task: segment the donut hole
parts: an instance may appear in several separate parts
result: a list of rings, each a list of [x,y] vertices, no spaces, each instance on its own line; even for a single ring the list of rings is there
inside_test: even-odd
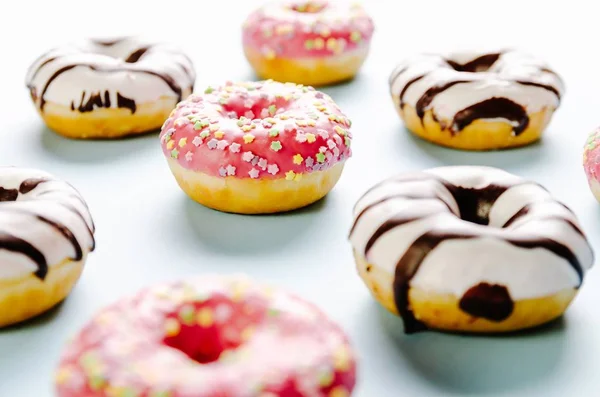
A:
[[[501,227],[501,226],[490,224],[489,214],[494,204],[501,194],[505,192],[507,188],[500,186],[491,185],[483,189],[456,187],[452,193],[459,208],[460,218],[464,221],[481,225],[496,227]]]
[[[237,100],[232,100],[222,105],[226,116],[236,119],[246,120],[263,119],[274,116],[288,109],[289,101],[282,97],[272,98],[257,97],[255,98],[241,98]]]
[[[104,41],[100,40],[92,40],[95,44],[90,52],[108,57],[119,60],[125,63],[137,63],[144,54],[148,51],[149,47],[143,47],[135,49],[133,52],[125,51],[118,45],[114,45],[109,42]]]
[[[460,72],[475,73],[487,73],[500,57],[500,53],[494,53],[490,54],[486,54],[478,57],[466,63],[460,63],[456,61],[451,59],[447,59],[446,61],[451,68],[455,70]]]
[[[260,321],[265,312],[254,306],[250,306],[241,302],[234,302],[226,296],[215,296],[206,301],[184,303],[166,317],[164,325],[164,344],[180,351],[196,362],[203,364],[219,361],[225,353],[231,353],[240,347],[251,335],[255,324]]]
[[[298,2],[291,5],[290,8],[293,11],[300,13],[314,14],[322,12],[327,6],[326,2],[316,1],[305,1],[303,2]]]

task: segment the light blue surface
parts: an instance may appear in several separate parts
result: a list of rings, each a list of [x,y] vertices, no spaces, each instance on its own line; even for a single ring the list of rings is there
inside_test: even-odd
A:
[[[403,336],[400,321],[378,308],[356,274],[347,235],[353,202],[374,182],[397,172],[447,165],[470,164],[496,166],[541,182],[577,212],[598,253],[600,208],[589,192],[580,163],[584,138],[600,121],[598,59],[588,38],[597,36],[597,14],[579,4],[576,22],[566,22],[571,9],[537,1],[505,1],[490,13],[486,2],[444,1],[396,3],[375,1],[368,3],[378,28],[370,57],[358,79],[348,84],[326,89],[354,122],[354,153],[338,185],[324,201],[296,213],[265,217],[222,214],[193,203],[179,190],[162,156],[156,136],[110,142],[82,142],[62,139],[44,128],[29,101],[23,80],[26,67],[42,50],[76,36],[128,33],[151,33],[169,40],[179,38],[197,65],[199,89],[212,82],[253,78],[239,47],[239,24],[257,1],[188,2],[151,8],[147,2],[108,1],[94,5],[94,18],[75,1],[14,3],[12,16],[0,25],[2,71],[0,75],[0,163],[42,168],[70,181],[83,193],[91,208],[97,224],[97,251],[91,255],[82,278],[67,301],[55,311],[21,326],[0,330],[0,396],[46,397],[52,395],[51,375],[66,339],[80,328],[97,309],[144,286],[204,272],[243,272],[289,289],[318,304],[348,332],[359,355],[359,381],[356,397],[505,396],[552,397],[600,395],[600,324],[597,307],[600,300],[600,272],[595,268],[586,279],[583,289],[563,320],[536,332],[506,337],[470,337],[432,333]],[[466,153],[433,146],[407,134],[394,111],[388,93],[387,78],[396,60],[414,52],[450,49],[457,45],[520,46],[548,59],[567,81],[567,94],[542,143],[523,149],[493,153]],[[228,15],[229,24],[214,15]],[[565,30],[553,28],[566,23]]]

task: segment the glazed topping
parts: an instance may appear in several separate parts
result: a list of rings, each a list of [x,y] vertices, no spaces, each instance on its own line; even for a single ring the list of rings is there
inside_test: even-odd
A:
[[[512,313],[513,300],[544,297],[569,288],[579,288],[585,273],[593,264],[593,253],[573,213],[566,207],[552,198],[548,192],[540,186],[500,170],[484,167],[445,167],[418,173],[401,175],[378,184],[360,199],[355,208],[355,220],[349,237],[354,249],[370,263],[393,275],[396,306],[404,321],[406,331],[410,333],[425,328],[414,316],[410,308],[409,293],[411,287],[461,297],[460,306],[465,313],[493,321],[502,321]]]
[[[51,50],[35,61],[28,70],[26,82],[33,100],[42,112],[46,103],[50,102],[68,107],[75,112],[84,113],[103,108],[121,108],[129,110],[132,114],[136,113],[139,105],[165,98],[172,98],[175,104],[191,92],[196,78],[192,63],[187,56],[174,47],[136,38],[124,38],[110,41],[88,40]]]
[[[60,265],[68,259],[75,261],[81,261],[89,251],[94,250],[94,225],[86,204],[77,191],[67,183],[41,171],[8,167],[0,167],[0,280],[16,279],[33,274],[41,280],[45,279],[51,266]]]
[[[284,178],[291,181],[299,181],[303,174],[327,169],[351,156],[351,143],[350,122],[329,96],[311,88],[293,84],[264,81],[266,82],[228,83],[223,86],[208,87],[202,95],[193,95],[178,105],[164,125],[160,136],[164,154],[185,168],[221,177],[255,178]]]
[[[288,58],[299,57],[321,57],[334,55],[365,48],[371,39],[374,29],[373,22],[360,5],[333,1],[287,1],[272,3],[259,9],[250,15],[244,25],[243,34],[243,44],[262,52],[267,58],[284,57]]]
[[[312,396],[349,397],[355,382],[355,364],[352,351],[344,334],[312,305],[269,287],[253,284],[245,278],[205,278],[151,288],[100,312],[78,335],[63,356],[56,378],[60,397],[77,393],[91,396],[188,396],[204,397],[221,396]]]
[[[495,120],[499,119],[504,120],[512,126],[514,135],[519,135],[528,127],[530,114],[549,108],[555,110],[559,105],[564,88],[561,78],[543,62],[526,54],[514,51],[504,51],[495,53],[456,53],[446,57],[438,55],[421,55],[400,64],[390,76],[391,95],[403,111],[407,105],[415,109],[418,116],[423,119],[427,112],[446,129],[456,134],[478,119]]]
[[[589,180],[600,180],[600,128],[592,132],[588,137],[584,147],[583,159],[584,167],[585,172]]]

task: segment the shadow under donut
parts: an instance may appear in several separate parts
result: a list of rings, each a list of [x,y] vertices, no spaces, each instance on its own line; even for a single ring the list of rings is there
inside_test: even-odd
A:
[[[544,326],[530,330],[501,335],[471,335],[443,333],[435,331],[427,331],[412,335],[404,335],[401,319],[391,314],[377,304],[379,322],[382,330],[393,339],[393,345],[408,367],[425,381],[445,391],[463,395],[479,395],[483,394],[516,391],[551,379],[559,370],[559,364],[566,348],[565,321],[562,317]]]
[[[415,148],[421,155],[429,158],[440,166],[447,165],[469,165],[494,167],[504,169],[508,171],[513,170],[518,171],[533,164],[542,162],[545,159],[550,159],[554,151],[552,137],[544,137],[534,143],[526,146],[520,147],[497,150],[481,151],[472,151],[455,149],[441,146],[425,140],[415,135],[411,132],[406,127],[402,126],[399,131],[395,131],[398,146],[405,146],[409,145]]]
[[[113,161],[119,158],[126,157],[141,151],[156,150],[159,146],[158,130],[116,139],[83,139],[79,140],[66,138],[57,134],[44,125],[40,132],[40,140],[41,146],[44,151],[69,162],[82,163],[103,163]]]
[[[258,253],[264,254],[271,252],[276,254],[283,250],[296,248],[301,249],[300,242],[310,233],[327,232],[324,228],[318,229],[319,221],[323,224],[323,218],[330,218],[335,208],[333,192],[320,200],[306,207],[289,212],[261,215],[244,215],[220,212],[206,207],[190,199],[186,195],[183,204],[183,211],[179,212],[186,218],[178,223],[186,225],[188,230],[195,236],[195,240],[208,250],[221,254],[236,256],[242,256]]]

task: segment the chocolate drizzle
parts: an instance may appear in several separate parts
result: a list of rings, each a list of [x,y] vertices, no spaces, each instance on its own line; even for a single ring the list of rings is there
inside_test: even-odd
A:
[[[426,326],[417,319],[412,311],[409,299],[410,285],[412,279],[429,254],[443,242],[488,237],[524,249],[544,249],[567,261],[578,275],[581,284],[584,273],[583,267],[573,250],[566,245],[551,238],[508,233],[503,231],[518,219],[535,210],[536,205],[548,204],[549,198],[525,206],[499,228],[492,227],[488,228],[456,229],[449,224],[445,231],[439,228],[427,231],[412,242],[398,261],[395,270],[393,285],[395,305],[405,325],[405,332],[409,334],[425,330]],[[387,180],[383,183],[401,183],[421,180],[426,183],[439,184],[449,191],[458,207],[461,219],[480,225],[489,225],[490,210],[499,197],[509,189],[520,184],[531,183],[526,181],[508,184],[492,184],[479,188],[471,188],[455,185],[438,176],[426,173],[421,173],[398,179]],[[479,317],[494,321],[502,321],[511,315],[514,304],[507,289],[503,286],[482,283],[468,290],[460,300],[460,309],[475,317]],[[401,212],[397,212],[374,230],[366,242],[363,254],[364,258],[369,258],[369,252],[381,237],[398,227],[446,212],[444,207],[428,210],[420,206],[412,206]],[[355,218],[350,234],[354,233],[358,222],[366,212],[396,197],[405,197],[402,192],[396,196],[385,197],[367,205]],[[530,221],[560,220],[569,225],[579,234],[583,235],[579,227],[566,218],[555,215],[549,216],[540,211],[540,215],[533,217]],[[440,196],[432,197],[426,193],[437,190],[420,190],[413,192],[420,199],[438,199],[448,205]]]
[[[49,181],[49,179],[45,178],[31,178],[23,181],[20,185],[19,189],[19,193],[24,194],[26,194],[30,192],[36,188],[41,184]]]
[[[125,58],[124,62],[129,63],[134,63],[138,62],[141,57],[149,50],[149,47],[143,47],[133,52],[127,57]]]
[[[40,251],[28,242],[9,233],[0,231],[0,250],[6,250],[17,253],[23,254],[29,258],[37,265],[37,269],[34,273],[35,276],[44,281],[48,271],[48,265],[44,256]]]
[[[71,110],[75,111],[76,110],[81,113],[91,112],[98,108],[110,108],[112,104],[109,91],[104,91],[104,93],[97,93],[93,94],[85,101],[86,92],[83,90],[79,105],[76,107],[74,102],[71,103]],[[137,108],[135,100],[125,97],[118,92],[116,93],[117,99],[116,103],[118,108],[125,108],[130,110],[133,115],[136,111]]]
[[[514,307],[514,303],[507,288],[501,285],[494,285],[487,283],[481,283],[466,291],[459,302],[459,306],[462,311],[478,318],[484,318],[491,321],[498,322],[504,321],[512,314]]]
[[[416,111],[419,118],[423,119],[426,111],[434,100],[436,96],[455,85],[463,83],[468,83],[468,80],[455,80],[439,86],[435,86],[427,90],[419,99],[416,104]]]
[[[18,197],[19,192],[15,189],[7,189],[0,187],[0,202],[7,202],[16,201]]]
[[[476,120],[481,119],[503,118],[515,123],[513,126],[513,132],[514,136],[518,136],[525,131],[529,124],[529,117],[526,110],[520,105],[508,99],[495,97],[478,103],[460,111],[456,114],[452,123],[452,131],[455,133],[462,130]]]

